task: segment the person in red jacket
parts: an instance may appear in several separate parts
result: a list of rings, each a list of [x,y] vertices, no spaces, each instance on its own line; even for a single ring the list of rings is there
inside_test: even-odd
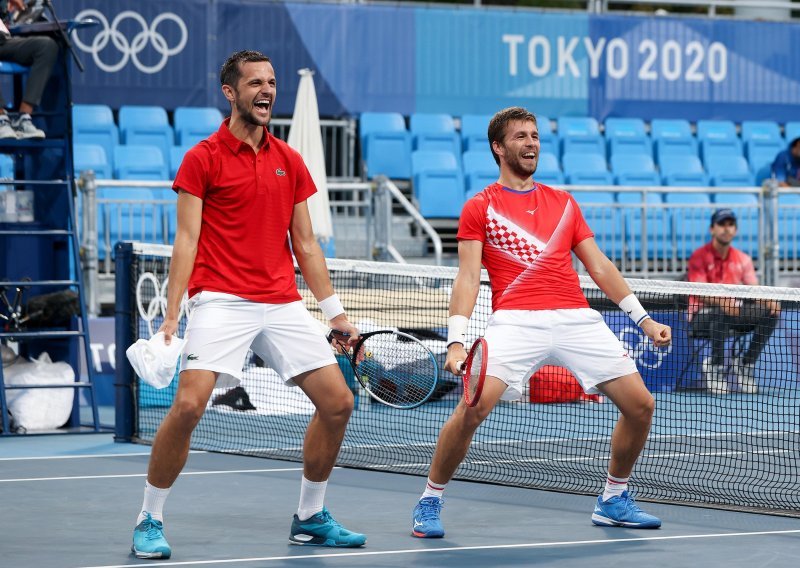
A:
[[[732,298],[705,296],[701,298],[692,297],[689,308],[689,318],[694,336],[711,338],[711,356],[703,361],[703,372],[708,390],[715,394],[727,394],[730,390],[727,378],[728,367],[724,364],[725,340],[732,333],[754,332],[748,348],[733,363],[739,391],[752,394],[758,391],[755,370],[756,363],[779,321],[780,304],[773,300],[744,301]],[[687,280],[694,282],[699,282],[744,285],[757,285],[758,281],[751,257],[731,244],[737,233],[737,217],[730,208],[717,209],[712,215],[710,229],[711,241],[696,250],[689,259]]]

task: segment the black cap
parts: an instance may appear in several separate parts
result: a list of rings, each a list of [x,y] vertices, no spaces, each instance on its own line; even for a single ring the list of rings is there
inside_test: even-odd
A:
[[[715,211],[711,218],[711,226],[718,224],[726,220],[733,220],[735,224],[737,220],[735,213],[731,209],[727,208],[723,208]]]

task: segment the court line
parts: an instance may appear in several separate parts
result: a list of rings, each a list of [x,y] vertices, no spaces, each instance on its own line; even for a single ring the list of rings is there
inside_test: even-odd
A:
[[[312,554],[289,556],[259,557],[218,560],[206,560],[171,562],[158,560],[157,566],[179,566],[225,564],[255,562],[296,560],[364,556],[381,556],[409,554],[451,552],[481,550],[507,550],[527,548],[541,548],[558,546],[579,545],[614,544],[647,541],[659,541],[689,539],[698,539],[793,534],[800,534],[800,529],[791,530],[702,534],[626,538],[616,539],[607,539],[534,543],[433,548],[410,549],[383,551],[371,551]],[[89,566],[80,568],[128,568],[130,564],[117,565]]]
[[[65,459],[76,459],[91,458],[114,457],[141,456],[149,456],[151,452],[146,452],[117,453],[105,454],[87,454],[65,455],[43,456],[13,457],[8,457],[0,458],[0,461],[13,461],[36,460]],[[208,453],[207,451],[195,450],[190,452],[190,454],[204,454]]]
[[[145,473],[82,476],[47,477],[39,478],[20,478],[0,479],[0,483],[11,482],[50,481],[75,480],[100,479],[129,478],[136,477],[146,477],[147,473]],[[234,474],[243,473],[256,473],[281,472],[302,471],[304,467],[263,469],[231,470],[201,471],[188,471],[181,472],[181,476],[200,475]]]

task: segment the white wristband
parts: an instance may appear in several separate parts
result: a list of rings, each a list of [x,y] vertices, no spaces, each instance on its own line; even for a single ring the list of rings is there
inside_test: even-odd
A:
[[[468,317],[461,315],[453,315],[448,318],[448,329],[447,344],[448,348],[452,343],[461,343],[462,345],[466,345],[466,334],[468,326]]]
[[[619,306],[639,327],[646,319],[651,318],[634,294],[630,294],[619,302]]]
[[[336,294],[335,294],[318,302],[318,304],[325,317],[328,321],[332,320],[345,312],[343,305]]]

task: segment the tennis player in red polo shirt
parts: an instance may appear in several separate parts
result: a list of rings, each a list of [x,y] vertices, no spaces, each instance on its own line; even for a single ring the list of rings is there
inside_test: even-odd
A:
[[[231,104],[231,115],[214,134],[188,151],[172,185],[178,196],[178,226],[172,255],[165,321],[160,329],[169,339],[177,330],[181,299],[188,288],[192,313],[187,327],[178,389],[171,409],[160,426],[152,448],[143,502],[134,533],[132,550],[138,558],[169,558],[172,552],[163,534],[163,503],[188,458],[190,436],[202,416],[213,389],[239,385],[247,351],[252,349],[289,384],[299,386],[316,407],[303,443],[304,469],[298,510],[291,525],[290,540],[293,544],[357,548],[365,543],[366,537],[340,526],[323,505],[327,481],[337,457],[354,401],[331,351],[315,320],[304,307],[295,283],[292,250],[304,278],[331,327],[350,334],[352,343],[358,337],[333,289],[321,249],[314,236],[306,199],[317,191],[301,156],[267,130],[276,95],[276,77],[269,58],[256,51],[240,51],[230,56],[221,69],[222,92]]]
[[[621,416],[612,435],[611,454],[605,491],[598,497],[591,519],[596,525],[636,528],[658,528],[662,521],[642,511],[627,490],[629,476],[646,441],[655,404],[632,359],[597,311],[589,308],[570,258],[573,250],[607,298],[618,304],[658,347],[669,345],[671,338],[670,328],[651,319],[612,262],[600,251],[575,200],[568,193],[534,182],[540,147],[536,117],[524,108],[512,107],[496,113],[488,127],[489,146],[500,168],[500,179],[469,200],[463,208],[458,231],[459,270],[453,285],[448,326],[446,369],[455,374],[467,356],[464,345],[468,322],[479,292],[481,265],[485,266],[490,278],[493,309],[485,333],[488,349],[486,379],[480,401],[471,409],[462,400],[440,432],[426,487],[412,515],[412,535],[422,538],[442,537],[445,533],[440,520],[443,490],[466,455],[476,429],[500,400],[518,400],[523,392],[523,381],[545,363],[568,366],[588,394],[601,392],[618,406]]]
[[[730,390],[724,358],[725,341],[731,331],[741,333],[755,331],[746,351],[732,363],[740,392],[753,394],[759,391],[755,375],[756,362],[779,322],[780,304],[774,300],[754,301],[745,301],[729,298],[708,296],[703,298],[691,297],[688,318],[691,323],[693,333],[698,336],[711,338],[711,356],[703,361],[703,372],[707,389],[714,394],[727,394]],[[731,245],[737,233],[737,219],[733,210],[724,207],[713,212],[710,226],[711,240],[692,254],[689,261],[687,279],[693,282],[699,282],[744,285],[757,285],[758,281],[751,257]]]

